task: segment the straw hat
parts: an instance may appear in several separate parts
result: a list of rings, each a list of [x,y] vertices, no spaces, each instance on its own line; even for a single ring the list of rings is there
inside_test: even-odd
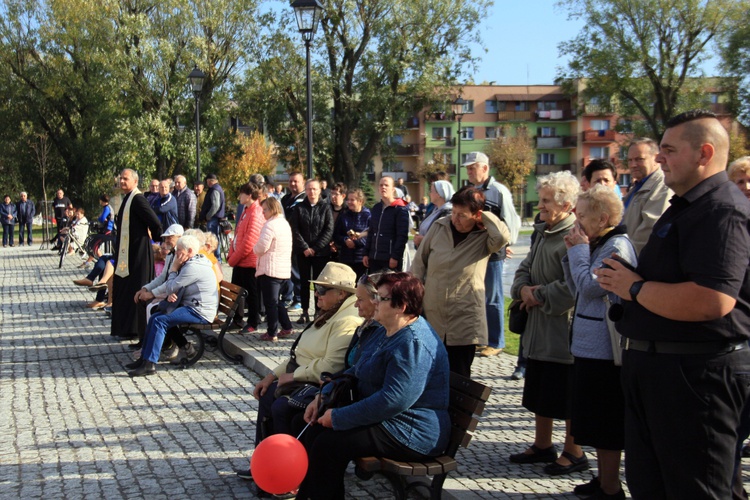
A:
[[[356,273],[347,265],[335,262],[328,262],[316,280],[311,280],[311,283],[337,289],[346,291],[352,293],[356,293]]]

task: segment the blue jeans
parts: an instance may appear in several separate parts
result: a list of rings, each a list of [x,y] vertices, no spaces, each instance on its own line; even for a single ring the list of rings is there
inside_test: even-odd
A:
[[[3,244],[4,246],[8,245],[13,246],[14,244],[14,225],[10,224],[3,224]]]
[[[169,328],[183,324],[190,323],[198,323],[205,324],[209,322],[189,307],[179,307],[169,314],[165,314],[158,312],[152,315],[147,326],[145,342],[142,351],[142,357],[145,361],[158,362],[166,333]]]
[[[32,221],[22,222],[24,223],[19,222],[19,244],[23,246],[24,235],[27,234],[27,244],[30,245],[33,243],[32,238]]]
[[[502,276],[504,264],[504,260],[488,261],[485,279],[486,307],[486,312],[488,331],[488,346],[495,348],[505,348],[504,327],[504,300]]]
[[[215,218],[210,219],[212,220],[207,221],[206,226],[208,231],[212,233],[216,236],[218,242],[219,240],[219,220]],[[220,245],[215,250],[214,254],[218,261],[221,262]]]

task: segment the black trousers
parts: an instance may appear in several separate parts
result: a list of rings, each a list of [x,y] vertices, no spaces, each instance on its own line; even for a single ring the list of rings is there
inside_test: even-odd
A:
[[[467,378],[471,378],[471,367],[476,354],[476,346],[472,344],[473,345],[451,346],[445,346],[448,356],[450,372],[451,371]]]
[[[297,495],[296,499],[327,500],[341,500],[345,499],[344,476],[349,462],[355,458],[369,456],[381,456],[400,461],[424,461],[427,457],[408,448],[397,441],[380,425],[361,427],[344,431],[337,431],[314,424],[300,437],[308,452],[309,462],[307,474]]]
[[[668,355],[627,350],[623,356],[622,379],[625,401],[625,432],[626,478],[633,499],[673,499],[732,498],[732,484],[741,412],[750,394],[750,349],[746,348],[725,354],[695,355]]]
[[[302,312],[307,313],[310,303],[310,281],[316,279],[323,269],[329,260],[329,256],[321,257],[317,256],[307,257],[302,254],[297,254],[297,261],[299,266],[300,280],[300,291]],[[317,304],[314,309],[317,310]]]
[[[254,328],[257,329],[260,322],[260,313],[261,311],[259,287],[255,276],[256,268],[238,266],[233,268],[231,283],[240,286],[246,290],[248,294],[246,300],[240,302],[237,312],[238,315],[234,318],[235,323],[239,323],[243,319],[244,315],[245,307],[247,308],[247,323]]]

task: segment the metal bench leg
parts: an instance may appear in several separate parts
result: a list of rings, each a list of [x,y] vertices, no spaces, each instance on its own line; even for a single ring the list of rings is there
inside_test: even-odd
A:
[[[221,331],[218,337],[218,348],[221,356],[231,363],[236,364],[242,364],[243,359],[242,355],[238,355],[234,356],[230,355],[225,349],[224,344],[224,339],[228,326],[229,319],[228,319]]]

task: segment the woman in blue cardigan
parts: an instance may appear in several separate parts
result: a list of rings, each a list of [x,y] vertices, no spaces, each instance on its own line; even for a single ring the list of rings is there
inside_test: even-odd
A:
[[[306,409],[306,422],[317,424],[306,431],[302,438],[309,455],[309,469],[297,495],[297,499],[345,499],[344,476],[348,463],[354,458],[376,455],[402,461],[420,461],[443,453],[450,437],[450,419],[447,411],[449,402],[449,367],[445,347],[429,324],[420,316],[424,289],[419,279],[407,273],[384,274],[377,283],[378,299],[374,317],[382,326],[367,342],[357,363],[345,372],[357,376],[360,400],[348,406],[328,410],[317,416],[317,399]]]

